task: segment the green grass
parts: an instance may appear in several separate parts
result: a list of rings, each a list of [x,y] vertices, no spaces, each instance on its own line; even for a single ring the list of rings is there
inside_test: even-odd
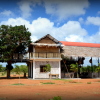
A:
[[[69,83],[69,81],[73,81],[74,80],[66,79],[53,79],[56,80],[68,81]]]
[[[5,98],[1,98],[0,96],[0,100],[7,100],[6,96]]]
[[[58,97],[54,97],[51,99],[48,100],[62,100],[60,96],[56,96]]]
[[[21,83],[14,83],[16,84],[11,84],[14,85],[25,85]]]
[[[77,82],[72,80],[66,79],[56,79],[54,80],[59,80],[71,83],[83,83],[81,82]]]
[[[87,84],[91,84],[91,82],[87,82]]]
[[[45,83],[41,83],[44,84],[56,84],[52,82],[47,82]]]

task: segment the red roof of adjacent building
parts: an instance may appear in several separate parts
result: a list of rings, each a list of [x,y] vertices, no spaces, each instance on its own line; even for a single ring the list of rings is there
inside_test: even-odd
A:
[[[74,46],[87,47],[96,47],[100,48],[100,44],[94,43],[90,43],[78,42],[70,42],[64,41],[60,41],[63,45],[68,46]]]

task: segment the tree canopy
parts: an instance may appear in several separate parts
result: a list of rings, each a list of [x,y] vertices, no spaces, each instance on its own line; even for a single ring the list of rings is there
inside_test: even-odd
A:
[[[30,38],[31,34],[28,30],[24,25],[16,26],[1,25],[0,28],[0,60],[6,60],[4,61],[8,60],[7,61],[11,59],[12,59],[12,57],[14,53],[25,54],[26,52],[26,47],[28,47],[29,43],[30,45],[31,40]]]

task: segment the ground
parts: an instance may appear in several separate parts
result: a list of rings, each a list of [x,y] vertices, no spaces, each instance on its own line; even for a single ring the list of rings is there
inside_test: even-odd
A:
[[[8,79],[1,78],[0,81],[0,100],[48,100],[53,98],[54,97],[59,96],[63,99],[61,100],[100,100],[100,79],[66,79],[58,80],[60,79],[54,80],[56,79],[46,80],[34,80],[22,78],[21,77],[20,82],[18,78],[14,78]],[[56,83],[54,84],[43,84],[48,82],[51,83]],[[18,85],[18,83],[20,83],[23,85]]]

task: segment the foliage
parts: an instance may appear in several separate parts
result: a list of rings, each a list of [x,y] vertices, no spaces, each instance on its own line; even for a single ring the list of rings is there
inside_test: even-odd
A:
[[[0,72],[2,72],[6,71],[6,67],[3,67],[1,64],[0,67]]]
[[[91,84],[91,82],[87,82],[87,84]]]
[[[4,72],[0,72],[0,76],[5,76],[6,75],[6,71]]]
[[[97,67],[96,67],[95,71],[99,73],[100,72],[100,63],[98,64],[99,66]]]
[[[64,56],[62,53],[61,58],[62,58],[61,63],[61,71],[65,72],[69,72],[70,70],[70,65],[73,64],[74,64],[78,61],[72,57],[70,57]]]
[[[19,65],[21,66],[16,65],[16,66],[12,71],[12,72],[16,72],[16,74],[20,74],[21,72],[24,73],[24,77],[26,77],[26,73],[28,72],[28,66],[24,65]]]
[[[47,83],[42,83],[45,84],[56,84],[52,82],[45,82]]]
[[[14,69],[12,71],[17,73],[15,74],[19,74],[19,76],[21,72],[20,67],[21,66],[16,65]]]
[[[11,84],[14,85],[25,85],[21,83],[17,83],[15,84]]]
[[[24,65],[20,65],[19,67],[21,72],[26,73],[28,72],[28,66]]]
[[[54,97],[53,99],[48,99],[51,100],[62,100],[60,96],[56,96],[58,97]]]
[[[10,69],[11,71],[13,67],[12,66],[12,62],[11,60],[14,56],[14,54],[18,54],[18,55],[20,54],[25,55],[23,54],[27,53],[27,49],[26,49],[29,45],[31,43],[31,39],[30,38],[31,34],[28,30],[24,25],[16,26],[1,25],[0,28],[0,60],[3,62],[4,61],[8,63],[7,67],[6,65],[7,69],[7,78],[11,77],[10,76]]]
[[[13,53],[25,54],[26,52],[26,48],[30,43],[31,42],[30,39],[31,34],[26,27],[22,25],[18,26],[11,26],[5,25],[1,25],[0,28],[0,59],[3,60],[7,61],[11,59],[12,59]]]
[[[51,65],[49,64],[47,64],[46,67],[42,68],[46,71],[44,72],[50,72],[51,70]]]
[[[88,67],[83,67],[81,68],[81,72],[90,72],[91,70],[91,66],[86,66]]]
[[[5,72],[6,71],[6,67],[2,67],[2,72]]]
[[[2,65],[0,65],[0,72],[2,72]]]
[[[69,65],[71,66],[70,70],[76,72],[78,72],[78,64],[76,63],[77,64],[73,64]]]
[[[80,68],[81,72],[95,72],[98,66],[94,65],[92,67],[88,65],[86,67],[82,66],[84,67]]]

